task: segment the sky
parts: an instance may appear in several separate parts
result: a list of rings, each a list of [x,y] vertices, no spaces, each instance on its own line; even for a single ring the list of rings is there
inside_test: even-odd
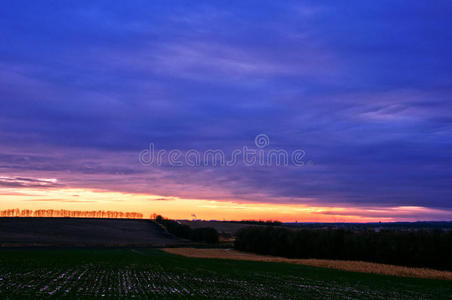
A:
[[[61,208],[79,210],[104,209],[158,213],[174,218],[233,219],[276,219],[288,221],[350,222],[452,220],[452,2],[447,1],[191,1],[24,1],[2,1],[0,19],[0,209],[16,208],[25,209]],[[173,164],[145,164],[140,155],[152,144],[155,150],[203,153],[220,149],[228,160],[236,149],[282,150],[290,154],[298,150],[302,153],[302,165],[251,164],[239,159],[233,166]],[[264,147],[255,143],[257,135],[266,138]]]

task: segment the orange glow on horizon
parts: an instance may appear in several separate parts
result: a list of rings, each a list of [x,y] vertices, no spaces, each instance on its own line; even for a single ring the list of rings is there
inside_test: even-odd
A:
[[[144,218],[148,218],[153,213],[160,214],[166,217],[176,219],[235,220],[253,219],[258,220],[279,220],[285,222],[372,222],[413,221],[420,220],[423,214],[436,215],[444,215],[450,212],[415,206],[383,207],[349,207],[315,206],[303,204],[263,203],[254,202],[226,201],[196,199],[183,199],[176,197],[168,197],[157,195],[133,193],[126,193],[100,190],[76,188],[33,188],[0,188],[0,210],[16,208],[37,210],[38,209],[98,210],[134,211],[144,213]]]

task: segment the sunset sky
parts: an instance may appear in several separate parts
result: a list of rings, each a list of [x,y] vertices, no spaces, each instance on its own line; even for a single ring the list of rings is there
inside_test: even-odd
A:
[[[357,222],[388,221],[452,220],[452,1],[267,1],[72,1],[4,1],[0,10],[0,209],[54,209],[134,211],[184,219],[276,219],[284,221]],[[142,163],[140,156],[151,144],[158,150],[205,153],[210,150],[221,150],[229,160],[236,149],[281,150],[291,153],[299,149],[304,153],[302,165],[250,165],[240,159],[232,166],[200,166]],[[265,147],[259,147],[254,139],[260,135],[268,138]]]

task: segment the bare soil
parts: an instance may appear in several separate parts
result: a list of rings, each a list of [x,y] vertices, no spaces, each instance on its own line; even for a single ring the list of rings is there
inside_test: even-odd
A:
[[[218,221],[195,221],[181,220],[180,222],[183,224],[187,225],[194,229],[199,228],[206,227],[210,227],[214,228],[221,234],[223,233],[228,234],[235,235],[236,232],[241,229],[246,227],[255,226],[263,226],[261,225],[255,225],[239,223],[235,223]]]
[[[128,246],[159,247],[168,247],[180,245],[188,245],[189,242],[175,237],[162,230],[158,225],[149,220],[117,219],[61,218],[0,218],[0,247],[28,247],[37,246],[41,247],[64,246],[78,247],[91,246],[109,247]]]

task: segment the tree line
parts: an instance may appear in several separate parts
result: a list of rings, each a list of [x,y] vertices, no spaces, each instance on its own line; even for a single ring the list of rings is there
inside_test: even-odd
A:
[[[68,210],[62,209],[58,210],[52,209],[43,209],[37,210],[23,209],[21,210],[17,208],[15,209],[8,209],[0,211],[0,217],[63,217],[86,218],[116,218],[139,219],[143,219],[143,213],[133,212],[107,211],[102,210],[94,211],[88,211]]]
[[[290,258],[309,258],[328,259],[357,260],[415,267],[425,267],[452,270],[452,230],[420,230],[414,231],[384,230],[379,232],[371,231],[355,231],[339,229],[313,230],[306,229],[298,230],[269,226],[267,227],[246,227],[237,232],[234,248],[238,250],[267,255],[283,256]]]
[[[199,242],[214,243],[218,243],[219,237],[217,230],[211,227],[197,228],[193,229],[187,225],[179,223],[180,222],[164,218],[158,214],[155,219],[156,223],[161,225],[170,233],[175,235],[175,236]]]

